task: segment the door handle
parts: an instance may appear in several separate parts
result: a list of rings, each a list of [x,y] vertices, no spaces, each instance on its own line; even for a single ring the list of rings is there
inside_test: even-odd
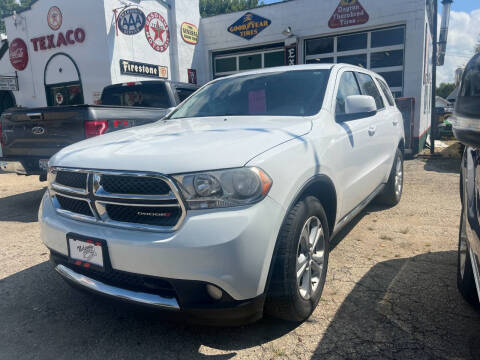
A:
[[[373,126],[373,125],[369,127],[368,130],[369,135],[372,136],[375,134],[376,130],[376,126]]]
[[[398,125],[399,121],[398,119],[394,119],[396,120],[392,120],[394,121],[392,122],[394,126]]]

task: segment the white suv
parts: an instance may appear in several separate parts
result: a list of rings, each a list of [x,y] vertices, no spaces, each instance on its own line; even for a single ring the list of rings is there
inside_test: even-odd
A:
[[[155,123],[86,140],[61,150],[49,161],[49,186],[40,208],[41,235],[57,271],[72,285],[101,294],[162,309],[181,310],[195,318],[232,323],[255,321],[265,312],[290,321],[303,321],[312,313],[319,301],[326,278],[330,239],[374,198],[388,205],[398,204],[402,193],[404,134],[402,117],[383,78],[365,69],[343,64],[273,68],[243,73],[209,82],[163,119]]]

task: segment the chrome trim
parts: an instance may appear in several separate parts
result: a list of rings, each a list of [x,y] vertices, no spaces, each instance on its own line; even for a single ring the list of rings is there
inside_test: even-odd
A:
[[[54,207],[59,214],[78,220],[94,223],[103,224],[118,228],[149,231],[156,232],[172,232],[179,229],[186,217],[187,209],[177,186],[173,180],[163,174],[143,172],[113,171],[109,170],[105,171],[67,168],[59,167],[52,167],[51,172],[53,175],[52,183],[49,188],[50,196],[54,202]],[[180,208],[181,212],[180,216],[175,226],[158,226],[136,223],[120,222],[110,219],[106,210],[106,204],[125,206],[150,207]],[[117,176],[146,177],[159,179],[165,182],[169,186],[170,190],[168,195],[115,194],[106,192],[100,184],[102,175]],[[61,196],[88,202],[91,210],[94,217],[85,216],[62,209],[56,198],[57,193]],[[68,172],[78,172],[87,174],[87,179],[84,190],[82,189],[60,185],[55,182],[56,174],[61,171]],[[155,201],[158,203],[144,204],[135,203],[134,200]],[[178,204],[163,204],[162,201],[171,201],[176,200]],[[121,200],[132,200],[131,204]]]
[[[158,295],[133,291],[108,285],[78,273],[60,264],[55,267],[55,270],[66,280],[100,294],[105,295],[130,302],[162,308],[172,310],[180,310],[180,307],[175,297],[171,298],[163,297]]]

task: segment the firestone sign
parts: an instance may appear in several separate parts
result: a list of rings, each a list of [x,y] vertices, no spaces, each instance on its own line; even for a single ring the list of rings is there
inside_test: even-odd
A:
[[[358,25],[364,24],[368,22],[369,18],[368,14],[358,0],[341,0],[339,4],[334,13],[330,19],[328,24],[330,28],[337,28]]]

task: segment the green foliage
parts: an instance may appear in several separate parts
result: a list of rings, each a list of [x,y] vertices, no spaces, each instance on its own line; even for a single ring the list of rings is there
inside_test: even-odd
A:
[[[455,84],[453,83],[442,83],[438,86],[437,90],[436,95],[446,99],[451,92],[455,89]]]
[[[264,5],[263,0],[200,0],[200,12],[202,17],[206,17],[211,16],[250,9]]]
[[[5,26],[4,22],[2,18],[5,16],[11,15],[14,11],[20,11],[25,8],[29,7],[35,0],[21,0],[21,5],[18,4],[17,1],[13,0],[0,0],[0,33],[5,33]]]

